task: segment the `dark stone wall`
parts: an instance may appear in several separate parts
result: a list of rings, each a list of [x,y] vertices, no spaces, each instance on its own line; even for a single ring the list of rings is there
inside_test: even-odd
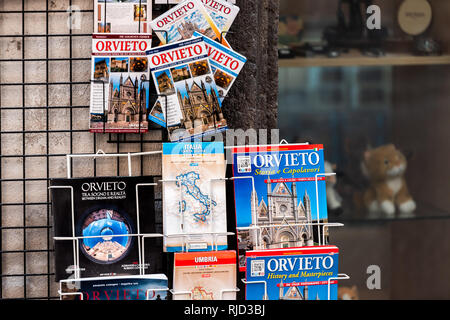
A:
[[[231,129],[271,129],[277,127],[278,62],[277,49],[279,0],[237,0],[240,11],[226,38],[234,50],[246,56],[248,60],[225,100],[223,106],[224,114]]]

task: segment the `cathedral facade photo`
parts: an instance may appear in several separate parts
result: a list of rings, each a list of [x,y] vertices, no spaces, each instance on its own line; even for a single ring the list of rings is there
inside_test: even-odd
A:
[[[304,286],[302,291],[298,286],[289,286],[289,284],[284,284],[282,280],[278,285],[279,289],[279,300],[309,300],[308,294],[309,288],[308,290],[308,286]],[[316,301],[317,300],[319,300],[317,295]]]
[[[200,83],[193,81],[185,81],[183,90],[178,90],[177,93],[183,116],[182,125],[185,129],[191,133],[198,132],[204,132],[214,128],[220,128],[227,125],[221,110],[221,107],[215,90],[214,90],[201,79]]]
[[[278,248],[309,246],[313,245],[313,240],[311,208],[311,201],[305,189],[302,200],[298,195],[296,182],[292,183],[290,188],[286,182],[272,183],[269,176],[267,182],[267,204],[263,197],[259,201],[258,194],[254,191],[251,198],[252,218],[252,225],[260,227],[260,231],[250,232],[250,238],[254,248],[258,243],[260,247],[269,249]]]
[[[114,84],[112,80],[110,83],[109,94],[109,103],[107,117],[107,122],[109,127],[119,127],[117,128],[134,126],[147,127],[146,112],[147,96],[146,89],[140,87],[140,83],[137,77],[133,80],[129,74],[125,80],[121,73],[118,83]]]

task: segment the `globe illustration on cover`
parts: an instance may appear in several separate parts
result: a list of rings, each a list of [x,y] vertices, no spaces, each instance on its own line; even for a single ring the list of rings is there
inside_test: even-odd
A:
[[[125,257],[132,242],[132,237],[126,236],[132,233],[130,225],[125,217],[116,211],[108,209],[100,209],[87,215],[82,224],[82,232],[83,240],[81,244],[81,248],[84,254],[92,261],[103,264],[110,264],[118,261]]]

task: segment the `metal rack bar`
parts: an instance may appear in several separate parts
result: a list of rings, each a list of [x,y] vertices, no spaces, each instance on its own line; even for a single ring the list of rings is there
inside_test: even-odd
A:
[[[47,190],[47,202],[46,223],[49,227],[51,223],[50,220],[50,196]],[[46,82],[49,83],[49,50],[46,50]],[[49,6],[48,1],[46,1],[46,34],[49,34],[49,12],[48,14]],[[47,294],[50,298],[51,294],[51,281],[49,275],[47,278]],[[50,176],[50,172],[49,168],[50,164],[50,158],[46,156],[46,176],[48,177]],[[50,154],[49,143],[49,133],[46,133],[46,154]],[[49,131],[49,111],[47,106],[46,110],[46,130]],[[50,273],[50,266],[51,265],[50,258],[50,254],[48,251],[47,256],[47,273]],[[47,83],[46,88],[46,105],[49,106],[49,86]],[[50,242],[51,237],[50,232],[50,228],[48,228],[47,233],[47,246]],[[49,46],[49,39],[50,38],[46,37],[46,48],[50,47]],[[47,181],[47,188],[51,187],[49,181]]]
[[[23,271],[24,275],[23,282],[23,295],[26,300],[27,296],[27,288],[26,284],[27,282],[27,278],[25,274],[27,273],[26,269],[27,265],[26,242],[26,233],[24,229],[23,236],[23,248],[25,252],[23,255]],[[21,18],[22,18],[22,59],[25,59],[25,13],[22,12]],[[25,63],[26,62],[22,61],[22,106],[26,105],[25,104]],[[26,114],[24,108],[22,114],[22,129],[25,130],[26,126]],[[22,192],[23,192],[22,197],[24,204],[26,201],[26,184],[24,181]],[[22,149],[25,155],[26,141],[24,132],[22,135]],[[22,171],[23,177],[26,177],[26,161],[23,161],[22,165]],[[23,210],[23,220],[24,228],[26,225],[26,208],[24,205]],[[25,0],[22,0],[22,11],[24,10],[25,6]]]

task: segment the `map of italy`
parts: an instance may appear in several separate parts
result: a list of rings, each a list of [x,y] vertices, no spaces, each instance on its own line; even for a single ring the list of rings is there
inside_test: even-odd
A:
[[[182,187],[184,193],[199,204],[201,208],[199,212],[193,212],[194,222],[206,222],[207,218],[211,213],[211,206],[217,206],[216,202],[209,197],[209,196],[204,194],[198,186],[197,181],[201,178],[198,172],[192,171],[187,173],[178,175],[176,178],[177,182],[176,183],[177,187]],[[183,213],[186,209],[186,204],[184,201],[181,205]]]

